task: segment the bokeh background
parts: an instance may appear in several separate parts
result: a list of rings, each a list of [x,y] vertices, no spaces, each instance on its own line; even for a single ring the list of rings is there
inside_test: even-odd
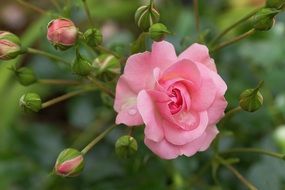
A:
[[[86,156],[86,168],[80,177],[66,179],[50,175],[57,156],[64,148],[70,147],[81,148],[104,129],[113,123],[115,114],[110,103],[106,102],[100,93],[96,92],[76,97],[34,114],[23,113],[19,107],[19,98],[26,92],[38,92],[45,101],[70,91],[67,87],[36,84],[28,87],[21,86],[9,68],[16,64],[30,67],[36,71],[38,78],[72,79],[77,77],[43,56],[25,55],[11,61],[0,62],[0,189],[7,190],[92,190],[182,190],[186,189],[201,190],[241,190],[246,189],[225,167],[220,167],[217,174],[217,180],[213,180],[211,167],[201,173],[202,168],[206,165],[212,154],[211,150],[196,155],[190,158],[183,157],[170,161],[161,160],[150,152],[143,143],[143,129],[137,129],[134,134],[139,143],[139,152],[133,157],[126,160],[119,159],[115,154],[114,145],[117,138],[129,132],[126,127],[120,126],[112,132]],[[221,131],[221,150],[233,147],[257,147],[285,154],[285,17],[283,13],[278,15],[274,28],[267,32],[260,32],[246,40],[213,54],[219,71],[228,85],[227,99],[229,103],[228,109],[237,107],[239,94],[245,89],[255,87],[260,80],[266,81],[262,91],[264,98],[264,106],[258,112],[252,113],[241,112],[225,123]],[[125,54],[129,54],[129,45],[140,33],[134,21],[134,12],[144,1],[124,0],[87,0],[96,25],[104,33],[104,46],[117,48]],[[70,61],[74,60],[74,48],[63,53],[55,50],[46,39],[46,25],[54,16],[40,14],[20,4],[15,0],[0,0],[0,29],[10,31],[20,36],[24,46],[33,47],[59,55]],[[222,29],[254,9],[264,4],[264,0],[202,0],[200,4],[201,28],[205,40],[210,39]],[[161,20],[174,34],[166,39],[174,43],[179,53],[198,38],[195,29],[192,0],[157,0],[156,4],[161,14]],[[274,158],[252,154],[235,154],[230,157],[240,158],[240,162],[234,165],[244,176],[261,190],[285,190],[285,162]],[[81,1],[59,0],[61,15],[71,18],[83,32],[87,29],[88,23]],[[51,0],[29,0],[29,2],[43,9],[58,13]],[[225,39],[228,39],[247,30],[250,24],[246,23],[229,34]]]

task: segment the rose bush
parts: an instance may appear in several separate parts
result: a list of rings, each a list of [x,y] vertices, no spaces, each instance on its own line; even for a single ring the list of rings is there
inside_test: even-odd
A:
[[[194,44],[187,49],[177,57],[173,45],[165,41],[153,43],[152,52],[146,52],[133,55],[128,59],[124,70],[124,74],[120,77],[116,89],[116,95],[114,108],[118,113],[116,120],[117,125],[121,123],[130,126],[145,124],[145,144],[155,153],[162,158],[167,159],[171,159],[175,158],[179,155],[191,156],[198,151],[203,151],[207,149],[212,141],[218,133],[218,131],[215,125],[223,116],[227,103],[224,97],[227,87],[224,81],[217,73],[216,67],[213,59],[210,58],[207,47],[199,44]]]

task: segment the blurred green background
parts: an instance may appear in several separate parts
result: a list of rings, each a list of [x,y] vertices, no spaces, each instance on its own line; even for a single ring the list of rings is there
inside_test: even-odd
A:
[[[186,189],[201,190],[241,190],[246,189],[230,172],[223,167],[218,168],[217,179],[213,181],[211,167],[199,177],[199,172],[211,157],[211,150],[200,153],[190,158],[183,157],[170,161],[161,160],[149,151],[143,143],[143,129],[135,129],[135,136],[139,143],[139,151],[134,157],[126,160],[119,159],[114,152],[114,146],[116,139],[120,136],[128,133],[127,127],[121,126],[113,131],[86,156],[86,166],[84,172],[79,177],[66,179],[50,175],[57,156],[64,148],[70,147],[81,148],[91,140],[105,128],[111,125],[114,121],[115,114],[111,106],[105,105],[99,92],[94,92],[71,99],[46,109],[36,114],[26,114],[21,111],[18,105],[19,99],[25,92],[38,92],[45,101],[71,90],[65,87],[35,84],[29,87],[23,87],[16,81],[14,75],[8,68],[14,65],[24,65],[34,69],[37,74],[38,78],[49,78],[68,79],[77,77],[67,72],[66,68],[59,66],[50,60],[40,56],[25,55],[11,61],[0,62],[0,190],[79,190],[114,190],[182,190]],[[262,91],[265,100],[263,108],[255,113],[247,113],[243,112],[236,115],[221,128],[221,150],[233,147],[257,147],[285,154],[285,17],[283,13],[278,15],[274,28],[268,32],[259,32],[250,38],[222,50],[212,55],[215,59],[219,72],[228,84],[228,91],[226,95],[229,105],[228,109],[237,107],[239,94],[245,89],[254,87],[260,80],[266,81]],[[108,47],[120,47],[124,52],[129,53],[129,45],[140,34],[133,20],[135,10],[145,1],[123,0],[87,0],[96,25],[101,29],[104,35],[104,45]],[[46,41],[46,24],[55,17],[51,15],[42,15],[20,4],[15,0],[0,0],[0,29],[10,31],[20,36],[25,46],[33,47],[59,55],[70,61],[74,59],[74,48],[63,53],[54,50],[52,46]],[[257,7],[264,5],[264,0],[202,0],[200,4],[201,27],[206,39],[210,39],[227,26]],[[197,32],[195,32],[192,1],[188,0],[156,0],[156,4],[161,14],[161,20],[174,34],[166,39],[175,45],[178,53],[197,40]],[[285,190],[285,162],[274,158],[251,154],[234,154],[242,160],[234,165],[244,176],[261,190]],[[60,7],[63,16],[70,17],[83,32],[88,26],[88,22],[80,0],[61,0]],[[30,0],[29,2],[43,9],[58,13],[51,0]],[[229,34],[225,39],[232,37],[246,30],[249,24],[244,24]]]

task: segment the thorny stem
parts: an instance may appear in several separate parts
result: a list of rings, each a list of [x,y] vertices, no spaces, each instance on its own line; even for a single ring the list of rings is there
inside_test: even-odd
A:
[[[33,10],[41,14],[45,14],[48,13],[44,10],[34,5],[29,3],[24,0],[17,0],[17,2],[24,6]]]
[[[280,159],[284,160],[285,158],[285,154],[277,153],[261,149],[255,148],[235,148],[231,149],[221,152],[221,154],[239,153],[253,153],[266,155]]]
[[[217,161],[218,161],[233,173],[249,190],[257,190],[257,188],[250,182],[241,175],[233,166],[228,163],[226,163],[228,162],[219,156],[217,154],[216,157]]]
[[[87,0],[82,0],[84,7],[86,13],[91,27],[92,25],[93,27],[93,20],[91,16],[90,11],[88,7],[88,5],[86,1]]]
[[[198,0],[194,0],[194,7],[195,21],[196,32],[199,33],[200,29],[200,24],[199,9],[199,4]]]
[[[44,56],[54,60],[59,61],[68,65],[70,65],[70,62],[69,62],[62,58],[58,56],[51,54],[47,52],[31,48],[27,48],[27,52],[32,54],[36,54]]]
[[[42,84],[58,85],[80,85],[81,83],[77,81],[71,80],[66,80],[50,79],[41,79],[36,82],[38,82]]]
[[[260,9],[259,7],[258,9],[256,9],[251,12],[242,18],[231,25],[225,29],[215,38],[214,38],[210,44],[213,45],[217,42],[225,35],[233,29],[242,23],[250,18],[257,13]]]
[[[255,33],[257,31],[254,29],[252,29],[247,32],[234,38],[224,42],[219,45],[218,45],[211,50],[211,52],[214,52],[219,50],[225,47],[241,40]]]
[[[89,91],[94,90],[94,88],[87,88],[89,89],[77,90],[79,91],[70,92],[68,93],[53,99],[46,102],[42,104],[42,109],[43,109],[58,103],[70,98],[86,92]]]
[[[112,126],[108,128],[98,136],[92,141],[83,149],[82,149],[81,153],[84,155],[92,148],[101,140],[110,132],[116,127],[116,125],[112,125]]]
[[[86,77],[97,87],[109,95],[113,98],[115,97],[115,95],[110,89],[106,87],[94,78],[90,76]]]

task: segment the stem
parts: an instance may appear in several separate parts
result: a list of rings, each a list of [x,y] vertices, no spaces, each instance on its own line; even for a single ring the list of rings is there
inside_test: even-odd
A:
[[[242,108],[239,106],[237,107],[232,109],[227,112],[226,113],[222,120],[224,121],[228,119],[233,115],[236,113],[240,112],[241,110],[242,112]]]
[[[200,24],[199,9],[199,4],[198,0],[194,0],[193,3],[194,3],[194,7],[195,21],[196,32],[199,33],[200,29]]]
[[[284,160],[285,158],[285,154],[277,153],[261,149],[255,148],[232,148],[234,149],[230,149],[222,152],[221,154],[238,153],[252,153],[261,154],[273,157]]]
[[[41,79],[39,80],[38,81],[38,82],[44,84],[59,85],[80,85],[81,83],[77,81],[69,80],[64,80],[48,79]]]
[[[216,48],[215,46],[211,52],[214,52],[221,49],[225,47],[241,40],[255,33],[257,31],[254,29],[253,29],[249,30],[249,31],[245,33],[230,40],[224,42],[219,45],[217,45]]]
[[[260,9],[259,7],[258,9],[256,9],[251,12],[236,22],[231,25],[227,28],[222,31],[216,38],[214,38],[210,44],[212,44],[212,45],[219,41],[221,38],[233,29],[242,23],[250,18],[257,13]]]
[[[27,48],[27,52],[33,54],[41,55],[57,61],[59,61],[68,65],[70,65],[70,63],[64,59],[58,56],[51,54],[50,53],[35,49],[31,48]]]
[[[249,190],[257,190],[257,188],[241,175],[234,167],[227,163],[228,162],[219,156],[216,156],[216,159],[223,165],[233,173]]]
[[[44,10],[34,5],[24,1],[25,0],[17,0],[17,2],[24,6],[33,10],[41,14],[45,14],[48,13]]]
[[[86,77],[97,86],[95,87],[97,87],[106,93],[113,98],[115,98],[115,94],[108,88],[106,87],[98,81],[92,77],[90,76]]]
[[[92,90],[90,89],[83,89],[85,90],[80,90],[72,92],[70,92],[68,93],[53,99],[46,102],[42,104],[42,109],[43,109],[58,103],[70,98],[83,93]]]
[[[81,153],[84,155],[93,147],[101,140],[113,129],[117,126],[116,125],[112,125],[112,126],[108,128],[102,133],[98,136],[92,141],[83,149],[82,149]]]
[[[90,11],[87,4],[86,0],[82,0],[84,7],[86,13],[89,21],[90,25],[93,26],[93,21],[91,16]]]
[[[59,3],[58,4],[57,0],[51,0],[51,2],[58,11],[62,11],[61,10]]]
[[[95,47],[98,51],[107,53],[112,55],[116,57],[116,58],[120,58],[120,56],[114,52],[100,45],[96,47]]]

